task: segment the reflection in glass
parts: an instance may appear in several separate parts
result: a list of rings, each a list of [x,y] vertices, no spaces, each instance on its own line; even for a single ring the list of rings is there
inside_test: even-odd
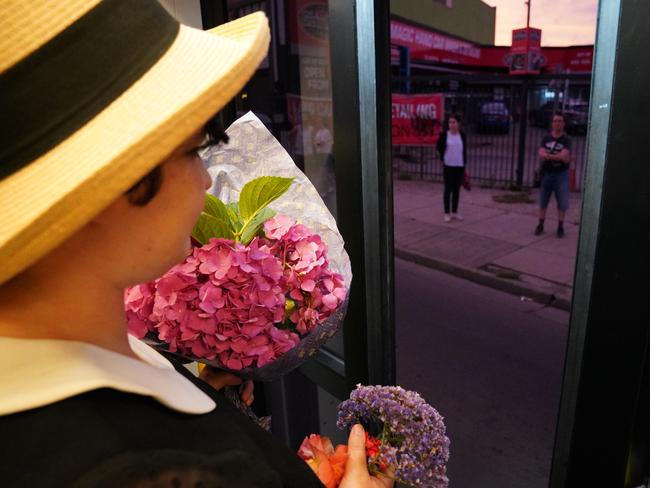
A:
[[[330,64],[328,5],[327,0],[287,0],[269,1],[227,0],[229,21],[256,11],[264,11],[270,21],[272,36],[269,54],[235,102],[236,115],[240,116],[250,110],[264,123],[290,154],[296,164],[309,178],[332,214],[336,217],[336,193]],[[343,356],[343,338],[340,332],[325,347],[337,355]]]

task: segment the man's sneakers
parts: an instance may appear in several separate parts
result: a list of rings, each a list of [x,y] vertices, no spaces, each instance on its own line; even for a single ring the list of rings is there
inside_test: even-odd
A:
[[[450,215],[449,214],[445,214],[443,219],[445,223],[448,223],[452,221],[450,220],[452,220]]]
[[[534,231],[534,235],[538,236],[542,234],[544,232],[544,228],[543,223],[540,222],[536,227]],[[559,225],[556,232],[556,236],[559,238],[563,238],[565,236],[565,232],[563,226],[564,225]]]
[[[465,218],[461,215],[457,213],[452,213],[451,216],[454,219],[459,221],[463,221],[464,219]]]

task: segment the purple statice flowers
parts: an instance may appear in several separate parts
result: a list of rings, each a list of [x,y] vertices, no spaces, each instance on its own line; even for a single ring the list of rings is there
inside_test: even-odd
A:
[[[396,480],[410,486],[438,488],[447,487],[446,464],[449,458],[449,442],[442,416],[416,392],[408,391],[396,386],[366,386],[358,385],[347,400],[339,404],[337,426],[341,429],[348,429],[358,422],[367,425],[378,425],[380,432],[376,436],[381,442],[378,455],[368,460],[370,471],[392,471]]]

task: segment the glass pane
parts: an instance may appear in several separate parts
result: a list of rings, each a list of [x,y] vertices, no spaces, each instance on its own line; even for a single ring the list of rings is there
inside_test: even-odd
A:
[[[336,187],[332,117],[332,106],[328,17],[328,2],[324,0],[311,0],[265,1],[227,0],[229,20],[263,9],[270,19],[272,31],[272,40],[268,56],[246,87],[236,99],[237,117],[252,110],[282,144],[314,186],[332,214],[336,219]],[[340,332],[332,338],[325,348],[343,358],[343,338]]]
[[[545,61],[542,76],[508,77],[509,47],[487,46],[463,37],[460,25],[455,38],[413,20],[392,18],[393,151],[396,297],[397,380],[402,386],[420,391],[445,418],[451,445],[448,473],[452,486],[548,487],[564,363],[581,211],[581,183],[586,162],[585,146],[590,92],[592,46],[541,48]],[[540,161],[540,147],[559,153],[550,137],[553,112],[563,112],[565,125],[555,139],[559,146],[568,142],[570,160],[561,166]],[[542,185],[561,193],[558,204],[554,193],[546,214],[540,214],[540,188],[536,189],[543,163]],[[589,60],[580,74],[574,64],[563,69],[561,62],[571,58]],[[443,148],[436,145],[444,133],[447,143]],[[454,3],[450,10],[472,10]]]

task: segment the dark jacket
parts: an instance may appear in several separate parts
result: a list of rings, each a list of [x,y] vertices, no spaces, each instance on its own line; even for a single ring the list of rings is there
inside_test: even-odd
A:
[[[0,478],[2,487],[112,487],[195,486],[198,479],[203,487],[269,487],[323,487],[308,466],[297,455],[252,422],[232,406],[221,393],[177,367],[179,371],[215,400],[217,407],[211,412],[201,415],[185,414],[168,408],[151,398],[106,388],[91,391],[39,408],[0,417],[0,426],[4,447],[0,467]]]
[[[442,131],[436,144],[436,148],[442,162],[444,162],[444,157],[447,146],[447,137],[448,131]],[[463,164],[466,168],[467,164],[467,141],[465,133],[463,131],[459,131],[463,145]]]

